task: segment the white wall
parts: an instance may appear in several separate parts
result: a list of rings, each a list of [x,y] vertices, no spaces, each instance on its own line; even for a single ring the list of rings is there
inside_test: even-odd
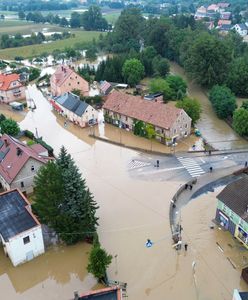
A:
[[[37,224],[37,227],[35,227],[16,236],[10,239],[8,243],[4,243],[9,257],[11,260],[14,266],[16,266],[23,263],[27,261],[27,255],[31,250],[33,253],[33,257],[35,257],[45,252],[41,226]],[[30,240],[30,242],[24,245],[23,238],[29,236]]]

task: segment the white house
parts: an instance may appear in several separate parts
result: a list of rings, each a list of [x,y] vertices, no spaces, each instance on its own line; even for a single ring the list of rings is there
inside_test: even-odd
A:
[[[79,125],[81,127],[85,127],[97,123],[98,113],[99,112],[90,105],[85,102],[80,100],[79,96],[76,95],[72,93],[69,92],[62,95],[63,96],[56,97],[52,100],[50,102],[55,110],[62,114],[62,115],[66,117],[72,122]]]
[[[14,189],[0,194],[0,242],[3,246],[5,254],[9,257],[15,267],[16,266],[30,260],[45,252],[41,226],[40,224],[32,212],[30,204],[23,194],[18,189]]]
[[[248,32],[247,27],[245,24],[235,24],[233,27],[238,34],[243,37],[246,36]]]

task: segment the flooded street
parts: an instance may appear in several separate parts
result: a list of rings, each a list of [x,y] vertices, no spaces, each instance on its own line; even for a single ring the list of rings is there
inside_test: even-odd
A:
[[[231,127],[224,121],[218,118],[217,117],[206,94],[202,88],[198,85],[189,80],[185,74],[183,69],[178,65],[174,63],[170,63],[171,71],[173,74],[177,74],[183,77],[187,81],[188,87],[189,96],[196,99],[201,103],[202,109],[201,118],[197,124],[197,128],[199,129],[203,136],[214,148],[223,150],[226,149],[236,149],[247,148],[248,142],[235,133]]]
[[[240,272],[234,269],[224,256],[216,247],[216,241],[222,239],[222,232],[209,230],[209,225],[215,214],[215,200],[213,196],[193,201],[182,211],[183,239],[189,243],[189,252],[177,252],[172,248],[171,235],[169,223],[169,205],[172,197],[182,182],[160,180],[152,181],[131,178],[127,169],[127,165],[133,158],[139,156],[138,152],[92,139],[87,136],[88,129],[81,129],[70,124],[66,130],[63,126],[63,119],[55,115],[51,110],[51,106],[38,90],[33,85],[29,90],[30,97],[34,98],[37,109],[33,112],[29,111],[20,125],[22,129],[28,129],[43,137],[46,142],[52,146],[57,154],[63,144],[72,155],[86,180],[88,185],[100,207],[98,214],[100,219],[98,231],[101,243],[114,258],[108,270],[109,279],[122,281],[127,283],[127,292],[129,300],[142,300],[146,299],[157,300],[163,299],[167,300],[176,299],[195,300],[199,299],[230,300],[234,288],[245,288],[244,284],[240,279]],[[45,254],[22,266],[14,268],[0,251],[0,286],[2,295],[7,296],[9,300],[27,300],[40,299],[48,300],[72,298],[74,290],[82,292],[94,286],[96,281],[85,270],[90,245],[79,244],[71,247],[60,247],[49,250]],[[147,238],[151,239],[154,243],[153,247],[146,249],[145,244]],[[192,266],[192,261],[196,261],[196,283],[193,276]]]

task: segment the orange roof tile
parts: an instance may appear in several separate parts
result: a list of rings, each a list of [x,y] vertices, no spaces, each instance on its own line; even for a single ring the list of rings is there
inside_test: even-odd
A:
[[[153,125],[166,129],[170,129],[174,123],[177,119],[179,115],[183,110],[169,105],[157,102],[145,100],[138,96],[129,95],[118,91],[112,91],[107,98],[106,102],[104,104],[103,108],[135,119],[140,120]]]
[[[6,91],[10,89],[10,86],[11,82],[15,81],[19,81],[19,78],[20,76],[21,75],[13,73],[15,74],[0,74],[0,90]],[[20,82],[18,83],[21,85],[23,85]],[[15,88],[14,86],[13,88]]]

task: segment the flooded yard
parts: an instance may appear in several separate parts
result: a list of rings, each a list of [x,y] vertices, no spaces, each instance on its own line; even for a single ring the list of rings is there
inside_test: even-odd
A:
[[[29,111],[20,125],[22,129],[37,130],[39,135],[58,152],[62,144],[66,147],[73,157],[95,198],[100,207],[97,213],[100,218],[98,232],[102,245],[114,257],[108,271],[109,279],[127,282],[127,292],[129,300],[142,300],[147,299],[158,300],[163,299],[167,300],[176,299],[195,300],[199,299],[230,300],[234,288],[245,288],[244,284],[240,279],[240,272],[234,269],[224,256],[216,247],[216,241],[220,241],[220,231],[209,229],[209,225],[215,214],[215,201],[213,196],[193,201],[182,210],[183,239],[189,243],[188,252],[177,252],[172,247],[171,235],[169,223],[169,207],[170,201],[182,182],[176,181],[147,181],[131,178],[126,167],[133,157],[139,156],[138,152],[116,146],[87,137],[87,131],[70,124],[68,128],[63,128],[63,119],[54,114],[51,110],[51,106],[38,90],[33,86],[28,89],[31,96],[35,101],[37,108],[34,112]],[[12,267],[9,260],[0,251],[0,287],[3,295],[12,300],[28,300],[39,299],[43,300],[68,299],[72,297],[75,290],[82,292],[95,286],[95,280],[85,270],[89,249],[88,244],[80,244],[70,247],[60,247],[49,250],[43,255],[28,263],[16,268]],[[155,243],[151,248],[146,248],[145,243],[148,237]],[[196,284],[192,271],[192,261],[196,261]]]

